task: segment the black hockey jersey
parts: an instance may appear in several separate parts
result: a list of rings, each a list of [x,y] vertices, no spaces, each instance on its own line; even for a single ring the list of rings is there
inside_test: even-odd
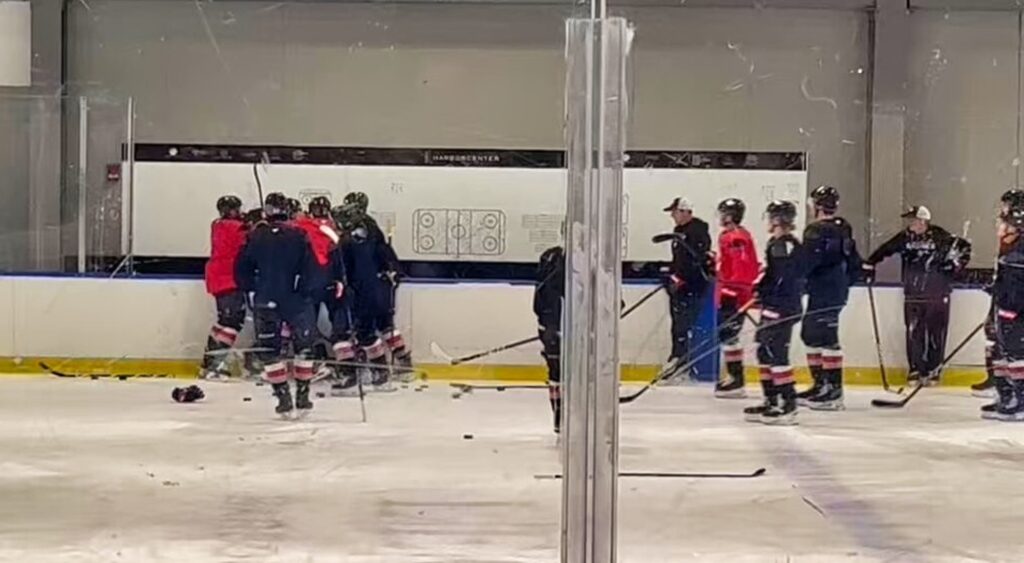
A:
[[[993,296],[994,304],[998,309],[1020,314],[1024,312],[1024,237],[1020,237],[998,258],[998,266],[993,287]]]
[[[276,303],[281,306],[287,306],[307,297],[314,288],[309,287],[309,279],[317,266],[305,234],[299,229],[277,221],[258,224],[250,234],[236,264],[235,275],[238,288],[246,292],[255,292],[255,303]]]
[[[902,278],[905,295],[924,297],[943,297],[949,295],[952,289],[952,269],[950,265],[949,254],[954,242],[954,237],[943,228],[930,224],[924,233],[918,234],[906,229],[901,231],[884,243],[870,255],[866,262],[873,266],[891,255],[899,253],[902,259]]]
[[[849,287],[857,281],[861,270],[861,258],[857,249],[850,224],[845,219],[838,217],[830,217],[817,220],[807,225],[804,232],[803,247],[805,264],[806,290],[810,303],[809,308],[846,305],[849,293]]]
[[[698,294],[703,293],[714,276],[714,260],[708,255],[711,248],[711,240],[707,223],[700,219],[694,218],[684,225],[677,225],[673,230],[679,237],[672,242],[672,263],[670,269],[670,274],[679,280],[673,280],[682,292]]]
[[[533,305],[533,311],[543,325],[545,321],[556,322],[560,319],[562,310],[562,303],[565,293],[565,254],[562,246],[556,246],[545,251],[540,257],[537,272],[537,281],[534,292]]]
[[[763,308],[781,314],[794,314],[801,310],[801,300],[804,278],[801,260],[803,248],[799,240],[790,233],[770,239],[765,250],[765,269],[755,288],[760,303]]]
[[[398,261],[394,251],[374,223],[367,223],[354,228],[345,237],[339,246],[348,283],[356,309],[369,313],[383,312],[393,308],[394,277],[398,272]]]

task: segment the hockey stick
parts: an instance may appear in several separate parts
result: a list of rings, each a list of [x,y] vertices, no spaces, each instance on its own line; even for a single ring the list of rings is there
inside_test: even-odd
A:
[[[264,204],[264,196],[263,187],[258,168],[261,162],[269,162],[269,158],[265,152],[263,152],[261,161],[254,162],[253,167],[253,174],[256,182],[259,200],[261,208]]]
[[[698,473],[676,472],[619,472],[617,476],[628,478],[714,478],[743,479],[756,478],[766,474],[766,468],[762,467],[748,473]],[[534,479],[556,480],[564,478],[562,474],[535,474]]]
[[[163,379],[172,378],[173,376],[169,374],[131,373],[120,374],[112,373],[72,373],[59,370],[53,368],[44,362],[39,362],[39,367],[50,374],[62,378],[89,378],[94,380],[101,379],[117,379],[123,381],[130,379]]]
[[[550,387],[546,384],[519,384],[497,385],[479,385],[451,382],[449,385],[463,393],[471,393],[478,390],[495,390],[501,392],[511,389],[515,390],[534,389],[541,389],[546,390]]]
[[[882,383],[884,390],[889,392],[893,392],[888,380],[883,355],[875,301],[872,282],[867,285],[873,329],[877,357],[879,365]],[[902,394],[903,390],[902,387],[894,393]]]
[[[533,336],[531,337],[522,339],[500,346],[480,352],[460,357],[455,357],[448,353],[436,342],[431,342],[430,347],[433,354],[440,359],[451,365],[457,365],[475,360],[484,357],[519,347],[540,340],[540,336]],[[656,288],[646,294],[633,304],[622,312],[619,319],[624,319],[652,297],[662,290],[664,286],[659,284]]]
[[[902,408],[926,386],[923,378],[906,397],[898,401],[891,401],[883,399],[872,399],[871,405],[878,408]],[[937,370],[940,374],[957,353],[979,332],[983,329],[986,321],[983,321],[951,352],[942,361]]]
[[[715,345],[706,350],[680,368],[676,367],[668,370],[662,370],[650,381],[646,384],[638,391],[630,395],[619,397],[619,404],[627,404],[633,402],[649,390],[658,383],[666,378],[671,374],[682,370],[684,373],[693,367],[698,362],[713,353],[717,353],[719,345]],[[746,315],[748,310],[756,303],[756,299],[751,299],[740,307],[738,311],[723,323],[722,326],[728,325],[741,316]],[[785,318],[775,322],[784,322],[791,319]]]

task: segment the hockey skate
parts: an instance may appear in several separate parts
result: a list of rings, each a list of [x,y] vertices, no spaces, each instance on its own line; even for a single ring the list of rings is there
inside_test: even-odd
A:
[[[691,378],[687,369],[687,363],[683,358],[677,357],[670,357],[662,366],[659,372],[659,377],[663,382],[663,384],[669,386],[684,385],[690,382]]]
[[[390,369],[383,356],[369,362],[373,366],[367,369],[370,389],[375,392],[384,393],[393,392],[397,390],[390,377]]]
[[[415,372],[412,368],[413,365],[411,355],[411,351],[404,347],[392,351],[391,360],[392,373],[399,382],[404,383],[410,383],[414,381],[415,377]]]
[[[752,406],[744,408],[743,412],[745,421],[758,423],[763,422],[763,417],[767,412],[775,407],[775,405],[771,399],[765,398],[764,402],[760,405]]]
[[[292,397],[288,382],[278,383],[273,385],[273,394],[278,399],[278,403],[274,411],[282,418],[288,419],[294,408]]]
[[[806,404],[807,408],[817,411],[840,411],[845,410],[842,387],[833,384],[830,382],[824,386],[819,394],[806,400]]]
[[[715,398],[734,399],[739,399],[746,398],[746,391],[744,385],[743,377],[738,378],[727,374],[717,382],[714,392]]]
[[[792,383],[783,386],[779,396],[779,404],[772,406],[761,414],[760,420],[764,425],[781,426],[790,426],[798,424],[797,417],[797,405],[795,389]]]
[[[1000,404],[996,410],[996,419],[1005,422],[1024,422],[1024,381],[1019,381],[1015,380],[1010,383],[1011,389],[1008,395],[1008,400]]]
[[[997,394],[995,387],[995,379],[990,373],[984,381],[971,385],[971,394],[976,397],[983,398],[994,398]]]
[[[201,368],[199,378],[206,381],[217,382],[223,382],[231,380],[231,371],[227,361],[222,360],[213,365],[207,365]]]
[[[996,394],[996,400],[989,404],[984,405],[980,408],[981,414],[981,418],[991,420],[997,420],[999,407],[1004,404],[1009,403],[1012,399],[1013,391],[1012,384],[1004,377],[993,378],[993,384]]]
[[[299,417],[305,417],[313,408],[313,404],[309,397],[310,389],[310,381],[296,381],[295,406]]]
[[[811,387],[801,392],[798,392],[796,396],[797,400],[799,406],[807,406],[810,400],[820,395],[824,389],[824,379],[822,374],[812,368],[813,383]]]
[[[343,368],[339,369],[335,376],[335,381],[331,384],[331,388],[330,392],[333,397],[359,397],[359,377],[354,368]]]

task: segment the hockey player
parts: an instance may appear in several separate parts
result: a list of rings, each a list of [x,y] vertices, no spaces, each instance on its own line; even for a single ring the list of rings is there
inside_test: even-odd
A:
[[[998,388],[999,393],[998,404],[993,415],[988,416],[1005,421],[1024,421],[1024,237],[1020,236],[1024,228],[1024,208],[1016,208],[1002,214],[999,230],[1000,240],[1005,246],[1005,252],[1000,256],[993,288],[993,299],[996,310],[996,322],[999,347],[1005,356],[1004,381]]]
[[[719,220],[722,229],[718,241],[718,290],[717,294],[718,312],[718,332],[723,352],[725,371],[716,384],[715,396],[721,398],[742,398],[746,396],[744,382],[743,348],[738,339],[746,317],[745,309],[749,307],[753,291],[753,284],[759,273],[760,267],[754,242],[749,232],[741,225],[745,211],[745,204],[737,198],[727,198],[718,205]]]
[[[708,225],[704,220],[694,217],[692,205],[686,198],[677,197],[663,210],[670,213],[675,225],[673,232],[677,235],[672,244],[672,262],[663,281],[669,293],[672,343],[671,355],[662,370],[665,377],[689,377],[690,373],[682,371],[689,365],[691,346],[691,331],[710,282],[713,263],[710,259],[711,243]]]
[[[796,425],[797,402],[793,367],[790,363],[789,352],[793,328],[799,319],[802,307],[801,294],[803,284],[800,241],[792,234],[797,213],[796,206],[789,201],[773,201],[766,208],[770,237],[765,250],[765,269],[755,288],[756,296],[762,309],[762,324],[756,331],[757,351],[761,383],[765,399],[762,405],[744,409],[745,418],[749,421],[773,425]]]
[[[220,217],[211,223],[211,253],[205,268],[205,280],[207,292],[216,300],[217,320],[212,326],[207,342],[200,375],[204,379],[226,379],[230,375],[223,352],[233,346],[245,320],[246,305],[244,293],[239,290],[235,280],[235,268],[238,257],[245,243],[248,228],[243,218],[241,200],[232,194],[218,198],[216,205]]]
[[[561,378],[560,365],[562,304],[565,292],[565,255],[562,246],[556,246],[545,251],[540,257],[537,273],[537,283],[535,287],[533,302],[533,309],[538,321],[538,333],[542,346],[542,355],[547,366],[548,376],[549,399],[553,415],[554,431],[557,435],[560,431],[561,413]]]
[[[260,353],[264,366],[264,377],[272,385],[274,394],[278,398],[277,413],[285,417],[295,409],[306,412],[314,407],[309,397],[310,381],[313,377],[312,345],[314,341],[315,321],[311,304],[311,273],[315,272],[316,265],[308,240],[302,231],[288,224],[288,201],[282,193],[268,194],[264,203],[266,222],[259,224],[250,235],[236,265],[236,277],[240,290],[251,294],[252,304],[255,312],[258,347],[264,350]],[[297,353],[292,365],[296,388],[294,405],[289,385],[289,359],[281,354],[281,328],[283,321],[288,323]]]
[[[971,386],[972,392],[975,396],[984,397],[991,397],[991,391],[998,385],[1005,385],[1005,360],[998,347],[995,314],[994,300],[987,321],[984,328],[986,339],[985,357],[986,369],[986,379],[982,382]],[[1000,199],[999,222],[1002,223],[1002,217],[1015,209],[1024,209],[1024,190],[1017,188],[1011,188],[1003,193]],[[998,269],[998,257],[1003,255],[1007,247],[999,236],[997,239],[998,255],[995,269]],[[997,402],[982,407],[983,416],[994,413]]]
[[[840,197],[838,191],[832,186],[823,185],[813,191],[809,201],[814,218],[805,228],[803,239],[805,263],[806,291],[808,295],[807,310],[802,321],[801,338],[806,348],[807,362],[813,381],[812,387],[796,395],[801,404],[815,410],[843,410],[843,354],[839,339],[839,316],[847,302],[850,286],[857,281],[861,270],[861,258],[857,250],[850,224],[843,218],[836,216]]]
[[[938,383],[938,368],[944,355],[949,316],[949,304],[953,274],[966,266],[970,256],[970,245],[962,239],[958,239],[940,227],[930,224],[931,214],[925,206],[914,206],[900,216],[909,221],[908,227],[885,242],[868,257],[863,266],[866,281],[873,284],[875,264],[898,252],[902,258],[902,271],[907,354],[909,369],[908,381],[914,383],[921,381],[926,384]]]
[[[398,274],[398,262],[397,257],[378,229],[370,229],[366,215],[355,206],[350,204],[335,209],[335,219],[344,232],[341,249],[348,281],[347,291],[350,299],[356,337],[368,363],[374,365],[371,382],[379,390],[393,390],[388,377],[387,352],[390,348],[393,364],[407,369],[412,366],[411,355],[401,334],[394,325],[394,297]]]

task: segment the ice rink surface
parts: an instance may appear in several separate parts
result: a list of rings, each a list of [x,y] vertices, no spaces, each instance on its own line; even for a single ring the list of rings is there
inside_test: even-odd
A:
[[[11,377],[0,382],[0,561],[206,561],[487,562],[557,561],[561,484],[534,475],[560,471],[545,392],[536,390],[478,391],[454,401],[446,385],[368,397],[369,424],[360,424],[357,399],[322,399],[305,422],[275,420],[268,389],[247,384],[204,384],[207,400],[186,406],[169,401],[174,381],[93,381]],[[744,472],[767,467],[764,477],[742,480],[678,479],[620,479],[619,560],[628,562],[1017,561],[1024,559],[1024,425],[986,422],[976,416],[980,402],[960,390],[926,390],[904,410],[878,411],[867,403],[883,393],[859,389],[848,396],[849,411],[838,413],[802,413],[799,427],[776,428],[744,423],[739,410],[750,401],[713,400],[707,387],[659,389],[621,410],[621,471]]]

